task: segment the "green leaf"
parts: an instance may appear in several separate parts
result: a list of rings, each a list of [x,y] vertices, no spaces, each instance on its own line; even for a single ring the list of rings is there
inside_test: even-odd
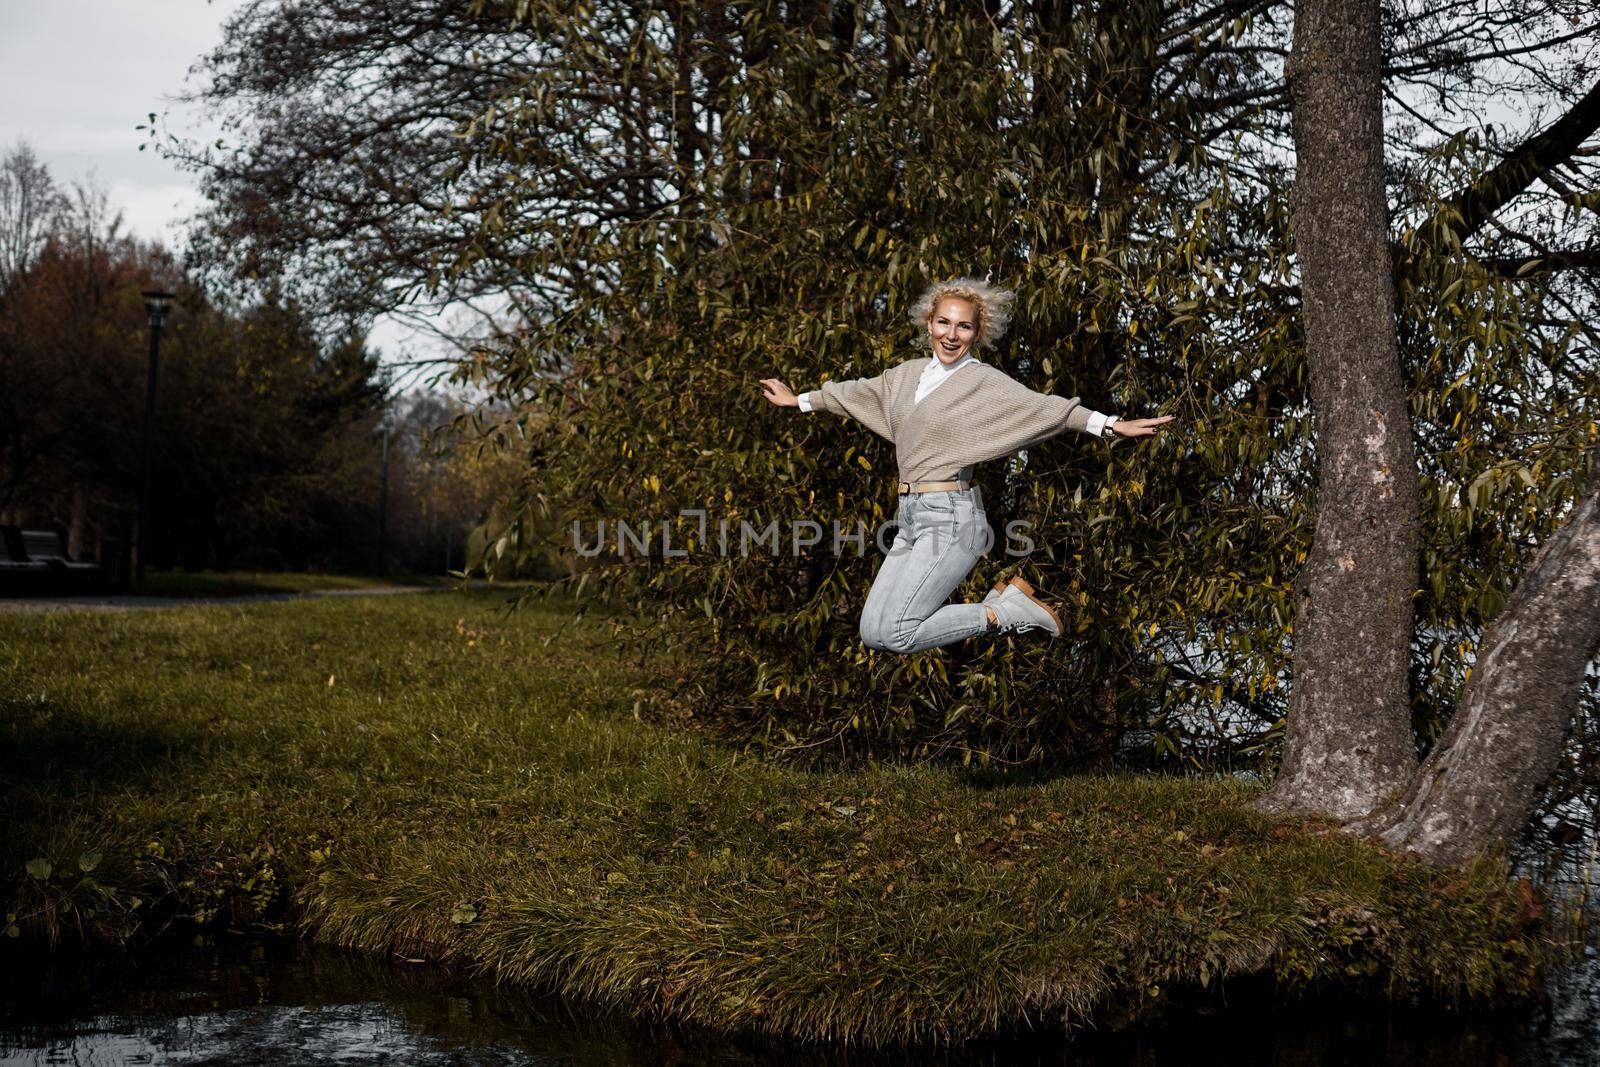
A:
[[[49,879],[53,870],[53,866],[48,858],[41,857],[30,861],[26,865],[27,873],[32,877],[41,881]]]

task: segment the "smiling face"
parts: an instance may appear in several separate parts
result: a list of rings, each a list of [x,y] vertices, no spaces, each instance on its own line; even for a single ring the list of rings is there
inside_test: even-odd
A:
[[[940,361],[947,365],[957,362],[968,353],[977,331],[977,310],[970,301],[954,297],[947,297],[937,303],[927,323],[933,352]]]

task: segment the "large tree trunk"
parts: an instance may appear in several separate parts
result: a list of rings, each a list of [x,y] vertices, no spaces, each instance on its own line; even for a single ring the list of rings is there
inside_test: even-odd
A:
[[[1544,543],[1525,577],[1485,635],[1462,703],[1400,804],[1349,829],[1378,836],[1397,849],[1411,851],[1438,865],[1462,865],[1479,852],[1508,846],[1524,828],[1542,788],[1557,765],[1576,709],[1587,666],[1600,650],[1600,458],[1587,490],[1563,525]]]
[[[1272,788],[1258,803],[1267,811],[1319,813],[1342,819],[1360,818],[1401,793],[1415,768],[1409,713],[1408,657],[1413,621],[1411,597],[1417,582],[1419,509],[1415,459],[1397,348],[1383,171],[1379,10],[1378,0],[1328,0],[1298,6],[1289,75],[1297,159],[1293,214],[1304,302],[1310,390],[1318,433],[1319,483],[1314,541],[1296,585],[1293,688],[1283,764]]]

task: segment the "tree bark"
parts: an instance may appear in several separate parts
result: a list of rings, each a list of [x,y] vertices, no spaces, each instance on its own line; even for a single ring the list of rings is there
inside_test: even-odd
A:
[[[1409,712],[1409,643],[1413,625],[1412,594],[1417,583],[1419,507],[1415,457],[1397,349],[1384,176],[1378,0],[1328,0],[1298,6],[1289,74],[1297,166],[1292,208],[1304,299],[1310,391],[1318,433],[1319,479],[1315,536],[1305,566],[1297,578],[1292,694],[1283,763],[1276,782],[1258,804],[1265,811],[1316,813],[1347,820],[1366,815],[1403,792],[1415,767]]]
[[[1505,848],[1520,834],[1534,808],[1538,794],[1557,765],[1576,710],[1587,666],[1600,651],[1600,456],[1595,456],[1588,490],[1563,524],[1541,548],[1528,572],[1486,634],[1461,704],[1399,805],[1347,828],[1353,832],[1368,834],[1438,865],[1462,865],[1482,851]]]

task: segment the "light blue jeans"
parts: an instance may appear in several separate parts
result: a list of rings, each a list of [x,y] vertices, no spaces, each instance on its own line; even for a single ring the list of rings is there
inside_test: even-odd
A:
[[[947,604],[950,595],[992,545],[993,538],[978,487],[962,490],[900,495],[897,514],[898,532],[867,596],[860,624],[860,637],[869,648],[898,653],[908,653],[955,642],[988,631],[988,609],[981,603]]]

